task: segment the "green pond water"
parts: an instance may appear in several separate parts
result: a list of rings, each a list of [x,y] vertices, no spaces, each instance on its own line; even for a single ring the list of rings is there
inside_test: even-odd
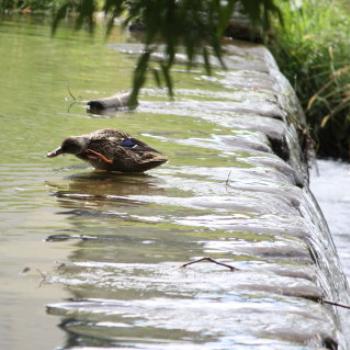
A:
[[[327,329],[323,309],[310,300],[271,295],[270,290],[290,285],[306,289],[313,286],[311,279],[295,278],[298,271],[312,274],[312,265],[304,242],[296,238],[301,227],[293,209],[284,197],[300,195],[300,189],[291,189],[288,172],[270,172],[267,167],[274,163],[283,168],[276,156],[236,146],[236,137],[244,144],[266,147],[266,139],[259,133],[243,128],[236,130],[235,114],[225,108],[216,115],[210,101],[215,99],[220,102],[239,100],[242,92],[223,87],[214,79],[224,79],[226,74],[219,71],[212,80],[205,78],[200,67],[189,75],[181,65],[176,68],[175,79],[179,92],[176,106],[168,102],[163,92],[148,87],[142,96],[140,107],[134,112],[121,112],[111,116],[88,115],[82,105],[72,105],[68,87],[79,100],[87,100],[110,95],[129,88],[136,56],[123,54],[110,44],[134,43],[134,39],[116,30],[106,43],[101,25],[92,39],[87,33],[72,34],[71,28],[63,26],[55,37],[51,38],[48,20],[22,17],[2,19],[0,23],[0,96],[1,150],[0,161],[0,349],[89,349],[108,348],[153,349],[251,349],[304,349],[303,337],[285,337],[282,330],[298,324],[296,334],[308,334],[314,329]],[[149,143],[170,157],[168,163],[143,175],[99,174],[86,164],[71,156],[48,159],[45,154],[58,146],[68,135],[78,135],[107,127],[119,128]],[[234,265],[252,272],[227,275],[227,271],[218,266],[203,264],[188,270],[179,268],[182,263],[206,255],[227,260]],[[273,94],[255,91],[255,99],[273,98]],[[275,269],[292,269],[295,274],[275,273]],[[311,320],[303,311],[304,307],[315,314]],[[46,239],[59,234],[60,242]],[[279,253],[281,247],[289,253],[284,256]],[[231,180],[236,186],[227,187]],[[274,190],[275,196],[265,195]],[[239,283],[243,290],[235,289]]]
[[[1,196],[1,230],[0,234],[1,286],[0,347],[4,349],[27,349],[52,348],[61,344],[65,334],[55,325],[60,321],[46,314],[45,303],[72,296],[70,292],[57,285],[40,285],[42,278],[39,271],[44,273],[63,261],[71,254],[91,254],[91,258],[100,257],[108,261],[116,256],[123,261],[145,261],[149,253],[143,251],[142,246],[133,242],[135,237],[126,238],[135,227],[136,241],[153,238],[151,232],[143,232],[144,227],[139,224],[122,223],[120,219],[95,216],[86,218],[74,213],[74,209],[102,211],[112,207],[122,211],[135,210],[135,204],[107,201],[58,199],[52,194],[60,191],[75,191],[91,194],[151,194],[163,193],[162,179],[158,176],[114,177],[93,174],[91,169],[72,157],[50,160],[46,158],[46,153],[56,147],[67,135],[77,135],[107,127],[121,128],[138,137],[145,133],[155,135],[170,134],[178,139],[187,135],[201,135],[210,131],[214,126],[188,118],[184,126],[184,121],[171,116],[167,118],[157,115],[127,113],[118,115],[115,119],[89,117],[82,106],[74,106],[68,111],[71,100],[67,88],[82,99],[91,99],[110,95],[129,88],[134,59],[109,49],[103,37],[103,29],[99,27],[94,39],[85,33],[73,34],[71,29],[62,27],[54,39],[50,38],[50,28],[47,20],[29,18],[5,19],[0,23],[0,80],[1,164],[0,186]],[[75,243],[50,244],[44,241],[51,234],[72,234],[79,235],[122,235],[122,240],[130,240],[117,249],[115,244],[103,243],[89,243],[86,249]],[[168,145],[157,140],[143,137],[171,157],[171,164],[187,164],[190,158],[195,157],[197,163],[202,163],[209,155],[199,149],[187,155],[185,147]],[[117,31],[109,40],[115,42],[124,42],[128,39]],[[166,253],[159,249],[157,260]],[[212,151],[213,163],[217,152]],[[152,210],[140,208],[139,212]],[[164,211],[172,211],[171,206]]]

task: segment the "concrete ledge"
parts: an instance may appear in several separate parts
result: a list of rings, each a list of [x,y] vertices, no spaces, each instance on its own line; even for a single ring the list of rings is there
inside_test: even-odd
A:
[[[238,43],[226,46],[228,71],[218,71],[211,79],[201,75],[202,81],[209,79],[215,88],[211,91],[191,88],[179,89],[176,102],[167,102],[158,100],[163,91],[146,89],[138,110],[139,116],[160,115],[165,118],[175,118],[181,125],[181,118],[194,118],[200,131],[201,123],[208,123],[230,131],[227,135],[206,134],[202,137],[179,138],[175,136],[178,125],[162,135],[146,134],[144,136],[172,144],[173,148],[184,147],[187,158],[192,147],[221,152],[208,166],[194,155],[190,164],[178,165],[175,160],[152,174],[158,180],[151,190],[134,192],[108,198],[117,201],[122,199],[145,205],[141,211],[126,208],[124,213],[109,211],[107,217],[120,222],[133,222],[136,226],[124,226],[123,234],[134,236],[141,232],[150,232],[155,245],[162,248],[168,255],[156,254],[155,248],[143,246],[142,255],[147,256],[144,261],[139,261],[138,256],[118,256],[118,261],[107,263],[96,253],[101,262],[84,263],[82,258],[65,266],[61,276],[54,279],[69,286],[73,291],[83,280],[100,291],[110,290],[108,299],[102,299],[97,291],[84,292],[80,300],[49,305],[48,310],[54,314],[81,317],[83,312],[103,313],[106,308],[129,324],[136,333],[141,332],[151,343],[153,349],[164,348],[175,349],[180,344],[176,334],[181,331],[183,346],[193,349],[347,349],[342,313],[333,307],[323,305],[319,301],[328,300],[349,303],[348,290],[327,225],[308,187],[308,170],[297,129],[305,124],[305,119],[292,87],[279,71],[271,54],[263,46]],[[184,270],[179,268],[186,260],[208,255],[235,266],[239,271],[230,272],[217,265],[193,264]],[[145,346],[142,336],[134,336],[132,343],[137,349]],[[147,335],[147,329],[157,329],[158,339]],[[134,335],[116,327],[125,337]],[[74,326],[67,322],[66,329]],[[148,204],[153,210],[147,212]],[[124,344],[119,338],[118,345]]]

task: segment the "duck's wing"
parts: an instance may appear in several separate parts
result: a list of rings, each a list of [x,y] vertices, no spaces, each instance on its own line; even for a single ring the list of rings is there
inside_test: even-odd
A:
[[[124,148],[126,156],[124,160],[120,160],[130,167],[132,167],[132,171],[146,171],[164,163],[169,159],[157,150],[149,146],[145,143],[137,139],[129,137],[122,142],[121,146]]]
[[[90,134],[89,139],[88,149],[101,153],[108,157],[113,157],[116,150],[124,140],[128,138],[129,136],[127,133],[113,129],[102,129],[94,132]]]
[[[155,149],[149,146],[145,143],[135,138],[131,137],[126,137],[121,141],[120,146],[121,146],[127,149],[130,149],[138,153],[147,152],[151,152],[160,153]]]
[[[129,136],[126,132],[115,129],[109,128],[105,129],[101,129],[93,132],[88,135],[89,136],[91,140],[102,140],[109,139],[113,141],[114,140],[120,140],[120,141],[125,138],[129,137]]]
[[[122,148],[119,146],[123,139],[115,137],[105,137],[103,138],[92,138],[89,143],[88,148],[89,149],[100,153],[104,155],[109,158],[113,158],[118,149],[118,148]]]
[[[166,156],[163,155],[159,152],[150,148],[152,150],[147,150],[141,146],[137,146],[133,148],[119,147],[113,159],[113,169],[124,172],[143,172],[158,166],[164,163],[168,160]],[[143,148],[142,152],[140,148]]]
[[[141,172],[155,167],[167,161],[167,157],[163,156],[160,152],[144,143],[144,142],[130,136],[124,132],[120,132],[114,129],[103,129],[91,134],[89,144],[86,152],[87,160],[97,168],[125,172]]]

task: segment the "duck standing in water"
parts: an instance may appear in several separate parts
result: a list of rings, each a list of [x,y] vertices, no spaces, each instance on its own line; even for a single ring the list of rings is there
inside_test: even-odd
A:
[[[141,141],[128,135],[127,133],[113,129],[101,129],[86,135],[76,136],[72,136],[65,139],[60,147],[53,151],[48,153],[47,157],[55,157],[61,154],[72,154],[83,160],[89,162],[95,168],[99,170],[109,171],[130,172],[143,172],[158,166],[166,162],[167,158],[159,152]]]

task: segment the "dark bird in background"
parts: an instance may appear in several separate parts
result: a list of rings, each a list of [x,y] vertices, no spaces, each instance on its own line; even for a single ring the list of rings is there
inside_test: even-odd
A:
[[[72,136],[65,139],[60,147],[46,155],[51,158],[63,154],[72,154],[83,160],[88,162],[95,168],[99,170],[109,171],[130,172],[143,172],[158,166],[166,162],[167,158],[158,151],[152,148],[145,143],[137,139],[130,136],[126,133],[115,129],[101,129],[85,135],[77,136]]]

